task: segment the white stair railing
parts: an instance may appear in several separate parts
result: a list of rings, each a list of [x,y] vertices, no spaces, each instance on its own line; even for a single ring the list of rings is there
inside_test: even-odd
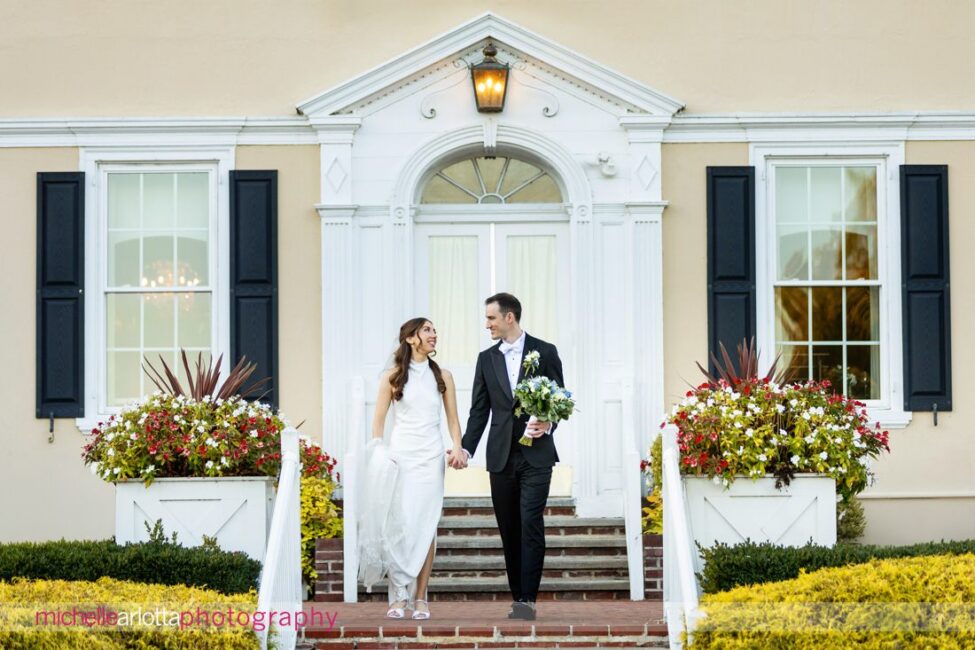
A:
[[[689,644],[693,637],[693,632],[700,616],[699,603],[699,588],[694,571],[692,539],[682,481],[679,472],[679,452],[677,444],[677,426],[669,425],[663,429],[662,462],[662,495],[664,519],[663,531],[664,545],[664,604],[671,649],[677,650],[682,647],[680,636],[686,625]]]
[[[343,586],[344,602],[355,603],[358,599],[358,572],[359,566],[357,517],[359,505],[360,490],[356,488],[363,472],[365,389],[363,377],[355,377],[352,382],[351,391],[352,416],[350,420],[350,427],[347,437],[345,458],[343,460],[343,516],[344,520],[343,535]]]
[[[622,404],[623,428],[621,449],[624,527],[626,540],[628,569],[630,588],[630,598],[635,601],[644,600],[644,568],[641,507],[642,497],[640,467],[640,455],[636,446],[634,410],[633,405],[634,388],[632,381],[626,381],[623,387]]]
[[[271,526],[261,576],[258,597],[257,611],[261,612],[265,621],[271,621],[272,612],[291,612],[292,621],[295,613],[302,611],[303,595],[301,568],[300,501],[300,461],[297,430],[290,427],[281,432],[281,471],[274,503]],[[289,650],[295,649],[297,639],[297,628],[293,625],[286,627],[275,626],[274,648]],[[265,625],[265,630],[258,633],[262,650],[268,648],[268,631]]]

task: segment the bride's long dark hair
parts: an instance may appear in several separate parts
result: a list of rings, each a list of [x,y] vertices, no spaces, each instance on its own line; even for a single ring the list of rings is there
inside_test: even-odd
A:
[[[399,345],[394,354],[393,370],[389,380],[393,390],[393,399],[399,401],[403,396],[403,390],[409,378],[409,366],[412,359],[412,348],[407,339],[418,335],[419,330],[426,324],[430,322],[428,318],[412,318],[401,326],[399,334]],[[428,357],[430,367],[437,383],[438,391],[443,395],[446,391],[446,386],[442,376],[442,372],[438,364],[431,358],[436,354],[435,350]]]

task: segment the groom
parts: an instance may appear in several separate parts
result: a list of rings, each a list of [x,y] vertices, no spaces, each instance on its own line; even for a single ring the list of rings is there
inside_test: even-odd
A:
[[[562,366],[555,345],[530,336],[519,325],[522,310],[520,302],[512,294],[500,293],[485,300],[486,326],[493,339],[500,343],[479,353],[474,376],[470,412],[462,445],[466,458],[453,458],[451,466],[462,469],[474,453],[490,417],[491,423],[487,444],[487,468],[490,473],[491,494],[504,552],[508,580],[513,599],[508,618],[532,620],[536,618],[535,603],[541,578],[545,551],[545,535],[543,513],[549,492],[553,466],[559,460],[552,435],[556,426],[548,422],[528,422],[528,415],[515,416],[514,387],[526,375],[521,363],[526,353],[536,350],[541,356],[535,376],[546,376],[563,386]],[[531,446],[522,445],[518,441],[525,434],[533,439]]]

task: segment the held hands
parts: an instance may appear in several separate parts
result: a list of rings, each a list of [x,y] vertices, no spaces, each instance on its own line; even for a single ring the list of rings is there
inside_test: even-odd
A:
[[[468,465],[468,457],[464,450],[460,447],[455,447],[446,453],[449,466],[454,469],[465,469]]]

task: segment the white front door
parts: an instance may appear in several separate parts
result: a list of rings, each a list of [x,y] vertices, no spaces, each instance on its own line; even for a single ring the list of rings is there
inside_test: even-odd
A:
[[[570,340],[570,301],[569,226],[562,222],[506,222],[500,223],[419,223],[415,225],[415,314],[430,317],[438,331],[437,363],[453,372],[457,386],[458,410],[462,434],[465,430],[470,403],[474,369],[478,353],[493,344],[484,326],[484,299],[495,293],[504,291],[514,294],[522,304],[521,326],[532,335],[556,344],[565,366]],[[485,463],[486,435],[484,435],[471,463],[472,469],[461,472],[448,471],[447,495],[489,494]],[[571,426],[568,422],[558,427],[560,462],[553,477],[552,495],[571,494]],[[443,432],[446,446],[451,443],[444,419]]]

